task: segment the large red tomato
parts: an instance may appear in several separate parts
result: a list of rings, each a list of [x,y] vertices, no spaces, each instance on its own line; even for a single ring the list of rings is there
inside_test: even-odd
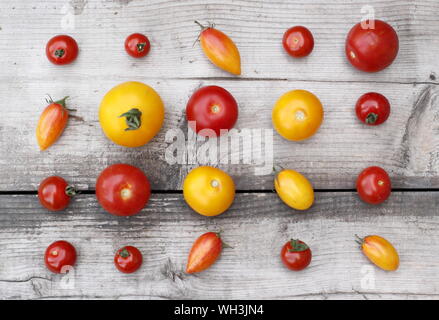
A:
[[[238,116],[238,106],[236,101],[234,98],[228,91],[221,87],[217,86],[207,86],[199,89],[193,94],[188,102],[186,109],[186,116],[192,129],[202,136],[219,136],[221,133],[221,129],[225,129],[230,130],[236,123]],[[205,129],[212,129],[210,130],[203,130]]]
[[[395,59],[398,53],[399,47],[399,43],[398,36],[394,29],[388,23],[379,20],[369,21],[356,24],[350,31],[347,37],[345,49],[346,55],[351,64],[358,69],[367,72],[376,72],[384,69],[390,65]],[[370,24],[374,22],[374,26]],[[361,25],[364,24],[365,28]]]
[[[139,212],[148,202],[150,195],[150,184],[145,174],[139,168],[126,164],[114,164],[102,171],[96,182],[96,195],[97,199],[103,208],[110,213],[119,216],[130,216]]]

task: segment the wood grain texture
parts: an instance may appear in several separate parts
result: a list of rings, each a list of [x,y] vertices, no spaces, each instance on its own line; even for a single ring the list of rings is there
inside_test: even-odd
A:
[[[357,81],[438,82],[429,76],[439,75],[439,65],[436,58],[439,41],[437,35],[439,28],[436,17],[439,7],[439,3],[434,0],[375,0],[347,2],[343,0],[284,1],[280,0],[224,1],[210,0],[204,1],[144,0],[128,1],[106,0],[70,0],[20,1],[4,1],[0,4],[1,26],[0,51],[2,55],[2,67],[6,75],[25,70],[20,76],[35,80],[52,76],[59,79],[68,72],[70,78],[83,79],[134,77],[132,76],[177,78],[210,77],[229,77],[229,75],[213,67],[203,55],[198,45],[192,46],[200,30],[193,20],[214,22],[218,27],[233,38],[240,50],[243,63],[243,78],[263,78],[319,81]],[[374,9],[376,18],[387,21],[394,26],[400,37],[400,54],[392,67],[377,74],[365,74],[350,67],[344,56],[344,42],[349,29],[366,15],[361,9],[366,5]],[[81,49],[81,53],[76,63],[67,69],[48,65],[44,52],[44,47],[48,39],[61,31],[71,34],[77,39]],[[282,51],[281,38],[286,29],[297,24],[307,25],[314,34],[317,46],[311,56],[300,61],[293,60]],[[123,41],[128,34],[139,31],[147,34],[153,44],[147,59],[141,61],[128,58],[123,49]]]
[[[155,190],[178,190],[186,174],[194,165],[170,165],[164,161],[166,131],[177,128],[187,129],[184,113],[186,102],[193,91],[201,85],[213,84],[222,85],[234,94],[240,105],[238,128],[271,128],[271,108],[279,96],[288,90],[299,88],[311,90],[321,98],[325,107],[325,121],[319,133],[311,140],[300,143],[286,142],[274,133],[274,163],[297,169],[309,177],[317,188],[351,188],[359,171],[370,164],[382,165],[391,173],[395,187],[438,187],[437,117],[438,107],[436,79],[438,64],[436,57],[438,24],[434,13],[438,6],[437,1],[367,1],[375,8],[377,16],[394,24],[400,36],[401,51],[395,64],[387,70],[373,75],[357,72],[346,63],[342,50],[345,35],[351,25],[361,18],[361,8],[366,2],[346,3],[342,1],[302,3],[298,1],[239,1],[227,2],[205,1],[202,5],[197,1],[52,1],[10,1],[0,3],[0,58],[2,62],[0,94],[8,98],[1,101],[2,115],[0,122],[0,190],[35,190],[39,182],[50,173],[62,175],[82,189],[93,189],[96,177],[106,165],[117,162],[127,162],[145,169]],[[133,150],[117,147],[103,137],[97,118],[98,105],[105,92],[118,83],[129,80],[143,81],[156,88],[165,101],[167,110],[165,125],[160,134],[147,146]],[[243,76],[239,78],[230,77],[210,65],[203,56],[200,49],[191,45],[198,32],[193,20],[213,20],[237,41],[245,63]],[[54,97],[71,96],[69,105],[77,110],[61,140],[47,152],[38,152],[34,134],[34,126],[43,107],[46,92]],[[377,128],[365,128],[354,117],[353,106],[359,95],[372,90],[382,92],[392,101],[392,115],[386,124]],[[290,25],[299,23],[308,25],[315,33],[317,46],[312,56],[300,61],[292,61],[281,51],[280,40],[283,31]],[[61,67],[51,65],[44,56],[45,41],[61,30],[70,33],[80,42],[81,54],[74,64]],[[238,189],[272,189],[272,176],[255,176],[255,163],[221,166],[235,177]],[[151,37],[153,49],[147,59],[134,61],[123,52],[122,39],[132,31],[143,31]],[[241,156],[247,151],[240,149]]]
[[[155,190],[179,190],[187,172],[197,164],[170,164],[165,160],[166,149],[170,148],[173,140],[166,140],[166,134],[175,129],[180,130],[188,138],[187,124],[184,111],[186,103],[193,91],[201,85],[215,84],[222,86],[231,92],[239,102],[240,114],[236,128],[241,129],[272,129],[271,109],[278,97],[285,92],[297,88],[310,90],[320,97],[325,109],[325,120],[318,133],[310,139],[299,143],[284,140],[275,131],[273,135],[273,158],[266,152],[263,145],[254,143],[252,150],[241,140],[241,147],[222,155],[217,159],[227,160],[228,165],[219,165],[234,177],[238,189],[272,189],[271,160],[274,164],[298,170],[310,178],[316,188],[353,188],[358,173],[367,166],[378,165],[386,169],[392,177],[394,187],[401,188],[413,187],[424,188],[439,186],[438,120],[439,114],[438,86],[432,85],[415,85],[363,83],[339,83],[329,85],[325,82],[245,81],[220,80],[214,81],[182,80],[162,80],[148,83],[162,95],[166,106],[165,124],[158,136],[144,147],[129,149],[114,145],[103,134],[98,121],[98,107],[103,94],[119,81],[101,79],[99,89],[93,89],[88,82],[74,83],[67,82],[61,88],[53,88],[53,81],[41,80],[19,88],[13,83],[3,84],[0,94],[5,95],[14,90],[26,90],[26,95],[10,96],[9,101],[18,108],[6,108],[0,120],[0,143],[4,152],[0,158],[0,190],[35,190],[42,179],[51,174],[61,175],[81,189],[92,190],[98,175],[108,164],[123,162],[138,166],[144,170],[149,177]],[[45,104],[40,93],[50,91],[54,97],[71,96],[68,106],[77,110],[60,140],[45,152],[40,152],[36,143],[34,127]],[[368,91],[379,91],[388,97],[392,105],[392,113],[387,122],[378,127],[367,127],[356,119],[354,108],[357,97]],[[268,167],[264,175],[256,175],[255,168]],[[260,150],[260,156],[254,156],[251,162],[244,159]],[[230,163],[234,156],[240,157],[239,165]],[[206,142],[198,142],[198,148]]]
[[[416,193],[394,193],[385,205],[371,207],[359,201],[357,196],[351,192],[317,193],[315,205],[306,213],[300,214],[285,206],[274,193],[238,194],[229,212],[212,219],[200,216],[189,209],[182,199],[181,194],[154,194],[147,208],[137,215],[129,218],[114,217],[102,211],[92,194],[77,197],[65,213],[51,214],[41,208],[35,195],[0,196],[0,244],[3,256],[8,258],[0,260],[0,297],[8,299],[20,298],[33,299],[60,298],[175,299],[330,299],[439,298],[438,261],[436,253],[439,245],[439,218],[437,214],[439,199],[436,192]],[[223,239],[235,248],[224,249],[221,257],[211,268],[202,273],[190,275],[184,273],[187,255],[193,241],[204,232],[222,230]],[[52,275],[43,265],[43,254],[49,243],[61,239],[72,241],[79,253],[74,279],[75,289],[60,289],[61,275]],[[401,263],[397,272],[384,272],[370,265],[354,241],[354,235],[380,234],[393,243],[400,253]],[[310,267],[299,273],[289,271],[282,266],[279,257],[280,248],[290,237],[297,237],[307,242],[313,250],[313,259]],[[137,273],[126,275],[117,272],[112,261],[114,252],[120,247],[128,244],[137,246],[144,255],[144,264]],[[362,280],[367,274],[375,278],[375,288],[362,288]]]

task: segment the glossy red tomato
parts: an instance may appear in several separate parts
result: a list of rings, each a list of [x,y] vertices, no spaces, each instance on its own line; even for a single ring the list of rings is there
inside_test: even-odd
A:
[[[149,53],[150,49],[150,42],[148,38],[144,35],[139,33],[135,33],[128,36],[125,41],[125,49],[127,53],[131,56],[135,58],[140,58],[145,56]]]
[[[283,245],[281,252],[281,259],[285,266],[291,270],[295,271],[299,271],[305,269],[310,263],[312,259],[312,253],[310,249],[307,244],[299,240],[292,239]]]
[[[230,130],[236,123],[238,116],[238,106],[236,101],[232,95],[226,90],[224,88],[217,86],[207,86],[199,89],[193,94],[187,104],[186,111],[186,116],[192,129],[202,136],[219,136],[221,133],[221,129]]]
[[[79,49],[76,41],[71,37],[67,35],[57,35],[49,40],[46,46],[46,55],[50,62],[57,65],[63,65],[68,64],[74,61],[77,57]]]
[[[362,95],[358,100],[356,104],[356,113],[359,120],[366,124],[371,125],[377,125],[381,124],[387,120],[390,114],[390,104],[387,98],[381,94],[374,92],[370,92]]]
[[[68,266],[73,266],[76,261],[76,251],[73,245],[66,241],[60,240],[62,241],[57,241],[53,243],[46,249],[45,256],[45,264],[49,270],[55,273],[66,273]]]
[[[96,184],[96,196],[98,201],[105,210],[114,215],[121,216],[130,216],[139,212],[148,202],[150,195],[150,184],[145,174],[139,168],[126,164],[115,164],[104,169],[98,178]]]
[[[132,273],[139,269],[142,263],[143,259],[141,252],[135,247],[131,246],[125,246],[117,251],[115,255],[114,260],[115,265],[118,270],[124,273]]]
[[[308,28],[301,26],[296,26],[287,30],[284,34],[282,43],[285,50],[290,56],[298,58],[308,56],[312,51],[314,47],[314,39],[312,34]]]
[[[380,20],[374,20],[374,26],[370,25],[373,21],[362,22],[355,25],[350,31],[347,37],[345,49],[346,55],[351,64],[358,69],[367,72],[377,72],[386,68],[394,61],[398,53],[399,47],[399,42],[397,32],[388,24]],[[362,28],[362,23],[366,27]]]
[[[40,184],[38,191],[38,197],[42,205],[46,208],[51,211],[59,211],[64,209],[68,206],[71,197],[75,196],[77,192],[74,187],[68,185],[66,181],[62,178],[57,176],[52,176],[43,180]]]
[[[390,196],[391,192],[391,183],[390,178],[386,171],[381,168],[376,166],[372,166],[365,169],[361,172],[357,179],[356,186],[359,197],[364,201],[371,204],[379,204],[383,202]]]

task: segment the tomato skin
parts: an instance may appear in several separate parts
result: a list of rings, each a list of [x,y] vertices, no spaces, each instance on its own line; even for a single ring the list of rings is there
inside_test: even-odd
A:
[[[193,93],[187,104],[186,111],[186,116],[192,129],[202,136],[210,137],[211,136],[220,136],[222,129],[230,130],[236,123],[238,116],[238,106],[236,101],[234,98],[228,91],[221,87],[217,86],[205,86]],[[204,129],[210,129],[216,132],[214,134],[208,130]],[[195,128],[194,126],[193,121],[195,122]]]
[[[370,261],[380,268],[387,271],[394,271],[398,269],[399,265],[399,256],[396,250],[390,242],[383,238],[379,236],[375,235],[371,235],[362,239],[361,243],[361,247],[362,251]]]
[[[301,174],[293,170],[288,169],[284,169],[277,174],[274,183],[275,189],[278,195],[284,203],[294,209],[299,210],[305,210],[309,209],[312,205],[314,201],[314,191],[312,186],[308,179]]]
[[[75,247],[67,241],[61,240],[62,241],[57,241],[48,246],[45,252],[45,256],[44,258],[46,267],[51,271],[55,273],[63,273],[67,270],[63,270],[63,267],[69,266],[73,266],[75,264],[77,255],[76,252]]]
[[[241,70],[240,53],[234,42],[225,34],[219,30],[212,27],[205,27],[199,24],[202,28],[199,39],[203,51],[209,60],[218,67],[232,74],[237,75],[241,75]]]
[[[68,188],[69,186],[67,182],[62,178],[58,176],[52,176],[43,180],[40,184],[38,190],[38,197],[42,205],[46,208],[51,211],[60,211],[65,209],[68,205],[72,196],[76,195],[76,193],[73,187]]]
[[[399,46],[398,36],[395,30],[388,24],[380,20],[374,20],[375,24],[374,29],[363,29],[360,22],[353,27],[348,34],[345,47],[345,52],[348,59],[351,64],[358,69],[367,72],[377,72],[382,70],[392,64],[398,54]]]
[[[52,102],[45,108],[40,116],[36,130],[37,141],[41,151],[46,149],[56,142],[63,132],[67,124],[69,115],[68,111],[65,107],[65,100],[69,97],[66,97],[61,100],[54,102]]]
[[[46,55],[50,62],[57,65],[62,65],[69,64],[74,61],[77,57],[79,49],[76,41],[71,37],[67,35],[57,35],[49,40],[46,46]]]
[[[119,145],[127,147],[139,147],[144,145],[157,135],[163,124],[165,111],[163,101],[157,92],[151,87],[140,82],[130,81],[119,84],[108,91],[102,100],[99,110],[99,121],[104,133],[110,140]],[[134,117],[139,122],[135,125]],[[135,112],[132,117],[128,115]]]
[[[138,270],[142,264],[143,260],[142,254],[136,247],[130,246],[126,246],[119,249],[116,253],[114,258],[114,262],[116,267],[120,272],[125,273],[132,273]]]
[[[277,132],[285,139],[293,141],[300,141],[309,138],[317,132],[323,120],[324,114],[323,107],[320,101],[315,95],[308,91],[304,90],[293,90],[286,93],[280,97],[273,108],[272,115],[272,123]]]
[[[294,240],[292,239],[284,244],[284,246],[282,247],[280,256],[282,261],[287,268],[293,271],[299,271],[305,269],[310,263],[312,259],[312,254],[311,250],[303,241],[299,240]]]
[[[308,28],[301,26],[295,26],[285,31],[283,38],[282,43],[285,50],[290,56],[297,58],[308,56],[312,51],[314,47],[314,39],[312,34]]]
[[[104,169],[98,178],[96,184],[96,196],[98,201],[105,210],[110,213],[117,216],[131,216],[138,213],[145,207],[149,200],[150,194],[150,184],[145,174],[139,168],[126,164],[115,164]]]
[[[135,33],[130,35],[129,35],[126,39],[124,44],[126,52],[131,56],[135,58],[140,58],[145,56],[149,53],[150,49],[150,42],[148,38],[144,35],[139,33]]]
[[[356,186],[359,197],[364,201],[370,204],[379,204],[387,200],[391,193],[391,181],[389,176],[385,170],[381,168],[376,166],[372,166],[365,169],[360,173],[357,179]]]
[[[370,92],[362,95],[358,100],[356,104],[356,114],[359,120],[368,125],[374,126],[381,124],[387,120],[390,114],[390,104],[387,98],[379,93],[374,92]]]
[[[199,237],[194,243],[190,251],[187,264],[186,271],[187,273],[191,273],[200,272],[210,267],[218,258],[222,250],[222,241],[219,234],[211,232],[207,232]]]
[[[183,184],[183,195],[186,202],[195,212],[205,216],[215,216],[224,212],[232,205],[235,194],[235,185],[232,178],[226,173],[220,169],[208,166],[200,166],[200,167],[193,169],[186,177]]]

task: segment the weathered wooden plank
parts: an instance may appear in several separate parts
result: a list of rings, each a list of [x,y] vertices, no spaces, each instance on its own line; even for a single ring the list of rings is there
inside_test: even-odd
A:
[[[3,152],[0,158],[0,190],[35,190],[42,179],[51,174],[61,175],[82,189],[94,189],[95,180],[100,171],[110,164],[120,162],[130,163],[141,167],[150,178],[154,189],[161,190],[179,189],[186,174],[193,166],[186,161],[182,164],[173,164],[166,161],[165,155],[173,140],[166,141],[166,134],[177,128],[188,139],[187,123],[184,112],[187,101],[194,90],[201,85],[215,84],[225,87],[233,94],[239,103],[240,112],[237,129],[272,129],[271,118],[272,106],[281,94],[292,89],[300,88],[312,91],[322,100],[325,110],[325,120],[319,132],[311,139],[298,143],[287,141],[274,132],[273,137],[273,160],[275,164],[293,168],[307,175],[313,182],[316,188],[353,188],[356,176],[364,168],[371,165],[381,165],[392,175],[394,187],[439,187],[438,123],[439,111],[438,99],[439,87],[434,85],[424,85],[365,83],[360,84],[347,82],[340,83],[275,81],[244,81],[222,80],[210,81],[188,80],[157,80],[146,82],[157,90],[163,98],[166,106],[165,124],[158,136],[144,147],[133,149],[118,147],[104,137],[98,121],[98,106],[106,91],[123,79],[115,80],[100,80],[96,86],[84,81],[68,81],[59,85],[54,79],[25,83],[18,82],[2,83],[0,87],[0,95],[7,96],[9,105],[3,109],[0,121],[0,144]],[[242,147],[238,151],[229,144],[229,153],[221,157],[228,165],[220,165],[234,177],[239,189],[272,189],[272,175],[255,175],[255,168],[267,167],[266,174],[271,172],[271,155],[255,138],[252,150]],[[69,107],[77,109],[61,139],[52,147],[43,153],[38,150],[34,132],[39,115],[45,105],[43,98],[48,91],[55,97],[70,95]],[[377,127],[367,127],[356,119],[354,108],[357,98],[366,91],[380,91],[390,99],[393,111],[387,122]],[[235,155],[240,157],[239,165],[230,162]],[[10,92],[23,92],[19,96]],[[262,136],[262,141],[272,141]],[[259,156],[252,152],[261,151]],[[251,156],[253,161],[244,160]],[[198,146],[205,144],[199,141]]]
[[[60,82],[67,73],[90,83],[91,79],[104,78],[117,78],[123,75],[129,78],[141,75],[145,77],[187,78],[200,77],[228,77],[229,75],[211,66],[197,45],[192,46],[200,29],[193,23],[195,19],[214,22],[234,39],[241,51],[244,78],[263,78],[303,80],[344,81],[438,82],[439,66],[436,58],[439,48],[437,15],[439,4],[436,0],[408,0],[398,1],[376,0],[347,2],[343,0],[322,1],[318,0],[305,2],[296,0],[280,1],[219,1],[215,0],[199,1],[142,0],[134,1],[88,0],[71,0],[21,1],[15,0],[0,2],[0,55],[2,63],[2,81],[11,81],[11,75],[17,75],[22,80],[37,81],[43,77],[54,77]],[[400,39],[400,54],[392,67],[377,74],[365,74],[350,67],[344,56],[344,42],[349,29],[366,15],[365,6],[374,9],[376,17],[392,24],[398,32]],[[50,65],[45,58],[44,47],[48,39],[58,32],[71,33],[78,41],[82,51],[75,65],[62,68]],[[287,28],[299,24],[305,25],[313,31],[317,44],[312,55],[300,61],[294,61],[284,53],[281,44],[282,35]],[[139,31],[147,33],[152,42],[152,50],[147,59],[139,61],[130,58],[123,52],[123,41],[128,34]]]
[[[363,203],[351,192],[317,193],[315,205],[306,213],[298,214],[282,204],[274,193],[238,194],[230,211],[213,219],[206,218],[193,213],[182,200],[181,194],[154,194],[148,207],[139,214],[129,218],[118,218],[105,213],[98,206],[93,195],[83,195],[75,199],[65,213],[48,213],[41,208],[35,195],[0,196],[0,244],[4,258],[0,260],[0,297],[7,299],[85,298],[224,299],[250,298],[261,299],[330,299],[351,298],[355,299],[410,298],[439,299],[439,281],[438,277],[439,219],[437,212],[439,198],[436,192],[394,192],[387,203],[373,207]],[[193,240],[203,232],[222,230],[224,240],[235,248],[224,250],[219,260],[210,270],[194,275],[186,275],[184,271],[187,255]],[[71,241],[78,250],[79,256],[74,278],[74,288],[64,290],[59,286],[63,276],[52,274],[45,269],[42,258],[47,244],[59,239]],[[353,235],[379,234],[390,240],[399,251],[401,260],[400,270],[392,273],[385,272],[371,266],[358,249]],[[310,267],[299,273],[289,272],[282,266],[278,256],[281,245],[291,237],[300,237],[312,247],[314,257]],[[136,274],[128,275],[119,274],[113,266],[112,258],[116,249],[127,244],[137,245],[144,254],[144,265]],[[364,287],[366,277],[373,277],[374,285]]]

